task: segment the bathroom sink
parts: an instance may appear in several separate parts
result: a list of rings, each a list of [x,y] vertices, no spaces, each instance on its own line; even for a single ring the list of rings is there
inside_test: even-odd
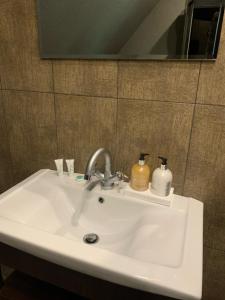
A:
[[[147,201],[126,195],[123,190],[117,190],[103,191],[98,187],[91,191],[86,191],[84,182],[77,182],[67,176],[58,177],[54,171],[48,170],[41,170],[0,196],[0,241],[14,247],[34,255],[69,268],[116,283],[150,292],[164,295],[180,299],[201,299],[202,273],[202,238],[203,204],[194,199],[173,195],[169,206],[152,203],[151,198]]]
[[[182,251],[184,243],[186,218],[187,214],[185,211],[162,207],[142,201],[124,198],[105,194],[98,192],[91,193],[87,192],[86,201],[78,221],[72,218],[70,223],[61,227],[56,233],[67,238],[81,242],[86,233],[94,233],[98,235],[99,239],[95,246],[129,257],[146,262],[176,267],[181,263],[182,257]],[[104,201],[102,204],[99,199]]]

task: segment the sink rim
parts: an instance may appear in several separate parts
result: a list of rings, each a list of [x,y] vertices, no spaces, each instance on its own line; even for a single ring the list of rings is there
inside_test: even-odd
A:
[[[71,240],[46,232],[0,217],[0,239],[2,242],[34,255],[69,268],[85,273],[89,275],[127,286],[155,293],[173,297],[183,297],[183,299],[200,299],[202,291],[202,256],[203,240],[202,236],[203,230],[202,226],[203,214],[203,203],[192,198],[188,198],[189,206],[188,220],[183,262],[181,266],[177,268],[173,268],[146,263],[99,248],[94,248],[76,241]],[[51,173],[54,171],[46,170],[41,170],[36,173],[0,196],[0,201],[4,199],[10,194],[16,192],[27,183],[33,182],[45,174]],[[174,195],[178,201],[182,201],[182,197]],[[198,250],[193,240],[197,241]],[[188,287],[185,282],[189,282]]]

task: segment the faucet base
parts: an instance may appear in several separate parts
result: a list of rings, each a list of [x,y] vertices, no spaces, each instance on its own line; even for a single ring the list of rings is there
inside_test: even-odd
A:
[[[101,183],[101,186],[102,190],[112,190],[114,186],[114,184],[108,185],[104,185],[104,183]]]

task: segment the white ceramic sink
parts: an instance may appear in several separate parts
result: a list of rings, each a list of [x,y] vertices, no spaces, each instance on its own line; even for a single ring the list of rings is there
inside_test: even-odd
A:
[[[66,176],[58,177],[54,171],[46,170],[41,170],[20,184],[0,196],[0,241],[17,248],[47,260],[84,273],[123,285],[180,299],[201,299],[202,273],[202,237],[203,205],[199,201],[189,198],[173,195],[170,206],[165,206],[142,200],[136,197],[126,196],[123,190],[101,191],[99,186],[91,192],[87,192],[84,187],[84,182],[79,183]],[[83,240],[84,235],[94,233],[98,235],[99,239],[95,244],[86,244]]]
[[[172,208],[169,209],[162,206],[152,205],[142,201],[124,198],[119,195],[113,196],[106,193],[104,195],[100,192],[89,193],[85,193],[87,198],[85,205],[78,221],[72,219],[66,220],[60,229],[56,231],[56,234],[78,241],[82,241],[84,235],[88,233],[97,233],[100,239],[96,246],[123,255],[147,262],[170,266],[179,266],[181,262],[184,242],[186,218],[187,214],[183,211],[179,211]],[[104,198],[104,203],[100,205],[98,199],[103,196]]]

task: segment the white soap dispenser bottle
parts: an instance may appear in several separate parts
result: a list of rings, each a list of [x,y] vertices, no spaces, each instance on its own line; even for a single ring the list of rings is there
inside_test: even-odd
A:
[[[162,160],[161,165],[159,168],[155,169],[152,175],[151,192],[159,196],[168,196],[170,193],[173,176],[172,177],[172,172],[168,169],[167,164],[167,158],[166,158],[159,156],[158,158]]]

